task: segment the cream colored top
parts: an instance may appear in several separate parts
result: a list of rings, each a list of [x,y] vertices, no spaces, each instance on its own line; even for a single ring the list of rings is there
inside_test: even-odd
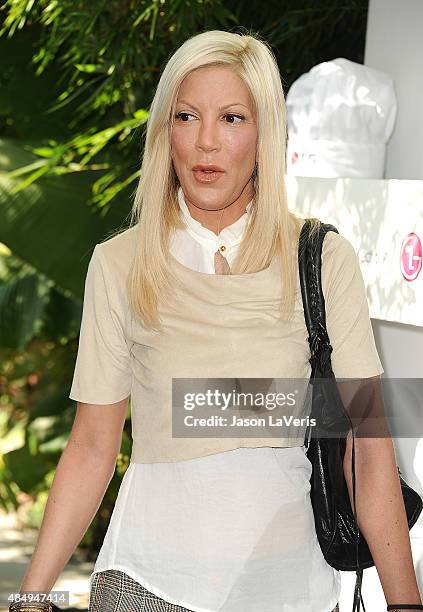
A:
[[[197,378],[310,378],[309,352],[298,276],[294,319],[287,321],[277,319],[281,289],[276,258],[268,268],[251,274],[225,275],[208,274],[189,269],[170,254],[170,264],[178,275],[177,299],[159,304],[165,332],[158,332],[144,327],[131,316],[125,294],[125,278],[134,253],[134,227],[95,246],[87,272],[78,354],[69,398],[82,402],[104,404],[113,403],[131,395],[133,449],[130,461],[144,463],[185,460],[243,447],[284,447],[303,446],[304,428],[291,428],[288,437],[180,438],[172,437],[172,377]],[[331,357],[336,377],[369,377],[383,372],[372,334],[365,288],[355,250],[348,240],[334,231],[325,236],[322,254],[322,285],[326,303],[327,327],[333,350]]]
[[[303,446],[281,447],[262,446],[257,448],[240,448],[177,462],[130,463],[124,475],[105,538],[90,578],[90,584],[95,574],[110,569],[121,570],[159,597],[170,603],[197,612],[256,612],[265,608],[266,612],[330,612],[339,600],[341,585],[340,573],[326,563],[317,540],[310,497],[310,479],[312,467]],[[170,252],[184,265],[198,272],[215,273],[214,252],[223,245],[225,256],[232,264],[249,217],[247,212],[217,235],[192,218],[180,188],[178,195],[181,216],[187,226],[174,231],[170,244]]]

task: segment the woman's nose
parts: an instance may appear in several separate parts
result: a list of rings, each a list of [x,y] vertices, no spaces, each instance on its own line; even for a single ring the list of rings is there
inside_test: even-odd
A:
[[[198,130],[197,139],[197,144],[200,148],[208,150],[215,149],[219,148],[219,138],[218,131],[214,122],[206,122],[201,122]]]

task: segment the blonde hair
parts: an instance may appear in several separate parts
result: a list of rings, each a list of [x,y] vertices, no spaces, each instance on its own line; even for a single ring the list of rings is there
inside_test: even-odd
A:
[[[170,138],[178,92],[183,79],[193,70],[207,66],[221,66],[233,70],[248,87],[254,104],[258,124],[257,167],[254,182],[254,204],[251,210],[252,217],[231,268],[233,274],[252,273],[266,268],[275,256],[280,257],[281,281],[283,286],[280,315],[290,317],[293,311],[297,269],[297,248],[302,219],[288,209],[285,184],[287,131],[285,98],[276,60],[268,44],[255,34],[242,34],[212,29],[193,36],[186,40],[169,59],[161,75],[151,106],[147,123],[140,176],[131,213],[130,226],[138,225],[135,230],[136,251],[128,277],[128,300],[133,314],[145,325],[155,328],[161,327],[158,311],[159,296],[172,291],[174,280],[168,257],[170,236],[174,228],[186,226],[180,218],[177,196],[179,182],[171,160]],[[317,228],[318,220],[314,219],[313,228]]]

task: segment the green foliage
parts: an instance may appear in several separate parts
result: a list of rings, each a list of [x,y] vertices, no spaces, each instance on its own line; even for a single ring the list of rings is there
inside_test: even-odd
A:
[[[130,185],[134,186],[139,174],[133,160],[139,157],[133,140],[148,116],[144,108],[148,107],[163,64],[173,45],[178,44],[196,28],[207,27],[229,28],[235,24],[234,18],[219,0],[211,0],[196,3],[193,11],[192,2],[184,0],[167,3],[162,0],[150,2],[122,1],[75,2],[71,0],[29,2],[25,0],[8,0],[4,5],[5,16],[0,36],[14,37],[21,29],[38,27],[39,35],[28,59],[33,65],[34,76],[39,77],[60,63],[61,73],[45,113],[51,114],[64,109],[69,113],[68,124],[72,134],[68,140],[50,140],[31,150],[39,156],[34,165],[27,165],[14,172],[13,177],[26,176],[16,188],[22,189],[42,176],[95,170],[100,177],[93,185],[90,201],[101,207],[106,205]],[[113,151],[113,160],[108,154]]]
[[[126,117],[133,116],[137,108],[147,104],[163,63],[171,47],[180,43],[190,33],[198,29],[218,26],[225,29],[235,25],[236,21],[220,0],[210,0],[195,2],[180,0],[169,2],[162,0],[145,1],[131,0],[104,0],[89,2],[39,0],[35,3],[24,0],[8,0],[3,8],[7,13],[1,33],[12,35],[29,24],[38,23],[43,27],[38,50],[33,58],[37,74],[42,74],[56,58],[60,57],[63,70],[63,89],[57,101],[57,105],[64,105],[75,98],[79,98],[77,120],[90,116],[94,110],[99,118],[109,115],[111,107],[119,105],[119,113]]]
[[[263,12],[263,3],[256,0],[247,3],[234,0],[224,3],[220,0],[176,0],[170,1],[104,0],[75,2],[71,0],[51,1],[7,0],[2,8],[5,14],[0,34],[13,39],[21,30],[38,28],[39,35],[31,46],[31,61],[34,76],[39,77],[60,66],[60,74],[44,114],[51,115],[65,109],[70,112],[67,126],[72,136],[64,140],[48,140],[41,146],[31,150],[38,155],[35,167],[28,165],[15,172],[14,177],[27,175],[17,188],[22,188],[45,175],[96,170],[101,176],[93,184],[91,202],[104,207],[130,185],[135,186],[139,170],[132,161],[138,158],[136,140],[147,117],[146,112],[162,69],[174,49],[195,32],[210,29],[257,32],[273,46],[279,62],[282,78],[287,90],[295,78],[316,63],[341,55],[362,62],[368,0],[335,0],[323,2],[270,0]],[[106,153],[112,150],[118,154],[113,162]]]

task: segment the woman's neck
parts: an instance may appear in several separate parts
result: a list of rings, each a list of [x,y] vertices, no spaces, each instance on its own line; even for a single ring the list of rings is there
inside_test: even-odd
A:
[[[246,208],[253,197],[250,191],[241,195],[239,199],[231,204],[223,208],[214,210],[207,210],[196,206],[187,200],[185,199],[186,204],[191,216],[202,225],[217,235],[225,228],[236,222],[246,212]]]

